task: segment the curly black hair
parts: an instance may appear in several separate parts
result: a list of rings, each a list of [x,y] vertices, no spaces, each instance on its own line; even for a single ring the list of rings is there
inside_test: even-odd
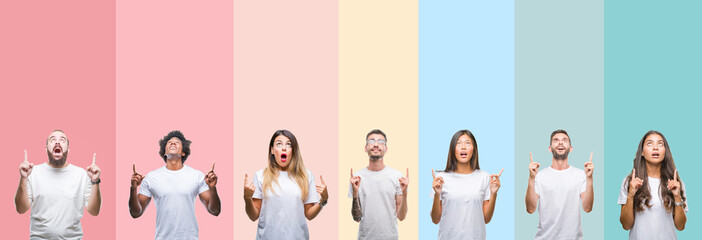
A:
[[[160,148],[159,155],[163,158],[164,162],[167,162],[167,158],[165,155],[165,150],[167,143],[171,138],[175,137],[179,139],[181,141],[183,149],[183,153],[185,154],[181,159],[182,163],[184,163],[190,154],[190,147],[191,141],[186,139],[181,131],[177,130],[175,130],[170,132],[160,140],[159,139],[159,144]]]

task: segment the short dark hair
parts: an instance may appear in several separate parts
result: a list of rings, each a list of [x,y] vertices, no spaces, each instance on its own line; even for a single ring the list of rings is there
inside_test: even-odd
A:
[[[181,131],[177,130],[175,130],[170,132],[159,141],[160,150],[159,151],[159,155],[163,158],[164,162],[167,162],[167,158],[165,155],[165,150],[167,143],[171,138],[175,137],[179,139],[181,141],[183,149],[183,153],[185,153],[185,154],[181,159],[182,163],[184,163],[190,154],[190,147],[191,141],[186,139]]]
[[[571,139],[566,131],[562,129],[558,129],[558,130],[553,131],[550,137],[549,142],[549,146],[551,145],[553,138],[556,134],[562,133],[566,135],[568,138],[568,142],[571,146],[572,144]]]
[[[371,130],[371,131],[367,133],[366,138],[365,140],[367,141],[369,136],[373,134],[378,134],[382,135],[385,139],[387,145],[387,138],[385,133],[381,130],[377,129],[375,129]]]

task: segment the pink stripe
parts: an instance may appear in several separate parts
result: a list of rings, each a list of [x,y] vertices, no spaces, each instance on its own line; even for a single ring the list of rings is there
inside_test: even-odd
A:
[[[277,1],[273,3],[266,1],[235,1],[234,28],[236,37],[234,42],[235,58],[235,96],[234,100],[236,112],[234,142],[234,153],[236,165],[235,178],[234,218],[237,236],[242,239],[251,239],[255,237],[256,223],[249,220],[246,216],[242,199],[244,174],[248,173],[250,181],[255,172],[267,166],[268,141],[276,129],[287,129],[293,132],[299,141],[304,162],[319,182],[319,175],[323,176],[328,187],[331,202],[316,218],[308,223],[311,239],[333,239],[337,237],[338,207],[334,204],[340,190],[345,193],[345,189],[336,189],[337,156],[338,74],[338,14],[336,1]]]

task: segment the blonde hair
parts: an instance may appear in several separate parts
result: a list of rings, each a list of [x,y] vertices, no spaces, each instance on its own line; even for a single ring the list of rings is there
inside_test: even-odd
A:
[[[301,191],[301,200],[304,201],[307,197],[309,193],[308,179],[307,171],[304,165],[297,140],[291,132],[287,130],[278,130],[273,135],[270,141],[268,155],[268,167],[263,172],[263,189],[264,198],[266,198],[269,189],[272,193],[276,193],[272,185],[274,181],[278,185],[277,179],[282,168],[278,165],[272,152],[272,148],[276,137],[282,135],[290,139],[292,147],[291,161],[288,166],[288,171],[289,177],[297,183]]]

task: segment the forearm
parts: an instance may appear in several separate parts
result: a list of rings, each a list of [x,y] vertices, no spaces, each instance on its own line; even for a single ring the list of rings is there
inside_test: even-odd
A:
[[[93,184],[91,188],[91,193],[88,204],[86,208],[89,214],[93,216],[97,216],[99,214],[101,207],[101,199],[100,184]]]
[[[680,231],[684,230],[687,219],[683,206],[674,206],[674,223],[677,229]],[[682,199],[679,197],[675,197],[675,202],[682,202]]]
[[[528,186],[525,199],[526,209],[529,214],[530,214],[536,211],[538,199],[537,195],[535,191],[535,180],[534,178],[530,178],[528,184]]]
[[[253,202],[253,199],[251,198],[245,198],[245,210],[247,214],[251,221],[255,221],[259,218],[260,210],[261,209],[256,208]]]
[[[208,204],[208,212],[213,215],[216,216],[220,215],[221,209],[221,204],[220,199],[218,195],[216,187],[210,187],[209,191],[210,193],[210,198]]]
[[[633,206],[634,206],[633,202],[634,196],[633,194],[629,194],[627,198],[627,202],[622,207],[620,215],[620,221],[624,230],[628,230],[632,228],[635,220],[634,211]]]
[[[306,218],[309,220],[313,220],[321,211],[323,207],[319,204],[314,204],[313,206],[308,208],[305,214]]]
[[[594,199],[593,181],[592,178],[588,178],[587,181],[586,185],[586,190],[584,193],[582,201],[582,206],[584,211],[588,213],[592,210]]]
[[[143,207],[140,203],[138,199],[138,195],[137,188],[135,187],[130,187],[130,191],[129,206],[130,215],[134,218],[137,218],[141,216],[143,212]]]
[[[352,210],[351,208],[353,218],[355,222],[360,222],[362,218],[362,213],[361,208],[360,199],[357,194],[354,194],[352,205]]]
[[[440,199],[440,195],[439,193],[435,193],[434,197],[433,204],[430,214],[432,219],[432,221],[434,224],[438,224],[440,222],[442,213],[442,208]]]
[[[493,215],[496,203],[496,201],[497,193],[492,193],[488,202],[487,206],[483,209],[484,215],[484,219],[486,224],[490,222]]]
[[[402,198],[402,202],[401,202],[399,210],[397,216],[400,221],[403,221],[406,217],[408,209],[407,204],[407,197],[408,199],[407,193],[403,193]]]
[[[21,214],[25,213],[30,208],[31,204],[29,201],[27,191],[27,179],[25,178],[20,178],[20,179],[17,191],[15,197],[15,201],[16,211]]]

